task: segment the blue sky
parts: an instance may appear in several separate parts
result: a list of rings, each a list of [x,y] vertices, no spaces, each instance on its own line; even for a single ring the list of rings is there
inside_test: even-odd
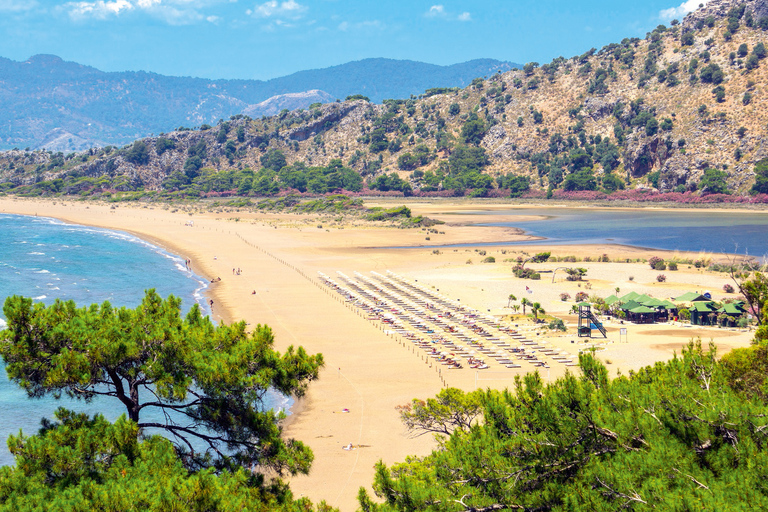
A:
[[[636,2],[597,0],[489,0],[485,1],[449,0],[395,0],[391,1],[325,0],[0,0],[0,56],[20,61],[38,53],[52,54],[106,71],[143,70],[169,75],[220,78],[267,79],[306,69],[321,68],[370,57],[408,59],[446,65],[478,58],[492,58],[522,63],[533,61],[544,63],[560,55],[569,57],[626,37],[642,37],[659,24],[678,18],[704,0],[651,0]]]

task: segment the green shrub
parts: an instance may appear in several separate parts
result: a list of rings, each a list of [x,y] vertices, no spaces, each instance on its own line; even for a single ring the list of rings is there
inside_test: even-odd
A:
[[[562,319],[556,318],[555,318],[548,324],[548,328],[552,330],[565,331],[566,331],[566,328],[564,323]]]
[[[655,270],[666,270],[667,266],[663,259],[655,256],[649,259],[648,262],[651,268]]]

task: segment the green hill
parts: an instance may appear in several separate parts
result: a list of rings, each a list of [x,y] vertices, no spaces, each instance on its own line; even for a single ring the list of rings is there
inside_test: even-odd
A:
[[[267,195],[288,189],[318,193],[346,188],[345,181],[327,178],[349,168],[361,176],[360,188],[385,193],[512,195],[601,197],[606,191],[635,198],[646,189],[677,193],[676,201],[709,195],[711,199],[728,198],[721,193],[748,194],[755,182],[755,164],[768,157],[768,105],[767,88],[768,0],[714,0],[679,22],[659,26],[642,39],[630,38],[568,58],[558,58],[547,64],[528,63],[522,68],[478,78],[462,89],[433,88],[418,97],[374,103],[359,99],[289,111],[257,120],[239,116],[202,130],[174,132],[140,141],[136,146],[69,155],[38,152],[11,152],[1,160],[0,175],[8,187],[25,184],[27,193],[80,190],[148,190],[196,195],[213,192]],[[77,184],[84,179],[92,180],[88,186]]]

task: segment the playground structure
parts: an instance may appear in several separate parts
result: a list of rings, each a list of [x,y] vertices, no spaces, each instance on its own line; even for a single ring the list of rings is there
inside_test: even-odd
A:
[[[607,338],[607,333],[601,322],[600,323],[591,311],[591,305],[579,305],[578,326],[578,337],[586,337],[593,338],[592,334],[593,330],[597,330],[602,334],[603,338]]]

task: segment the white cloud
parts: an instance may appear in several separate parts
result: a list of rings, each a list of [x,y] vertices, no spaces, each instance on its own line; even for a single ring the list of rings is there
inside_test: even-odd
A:
[[[700,4],[707,4],[709,0],[687,0],[678,6],[662,10],[659,13],[659,17],[664,20],[681,19],[687,14],[697,9]]]
[[[36,0],[0,0],[0,12],[19,12],[32,9],[38,6]]]
[[[445,10],[443,5],[432,5],[426,14],[426,16],[431,17],[444,16],[445,14]]]
[[[288,0],[280,2],[276,0],[271,0],[257,6],[252,12],[256,17],[265,18],[288,18],[295,19],[300,17],[307,8],[293,0]]]
[[[465,22],[472,21],[471,14],[468,12],[463,12],[457,15],[446,10],[443,4],[436,4],[431,6],[429,10],[424,15],[425,17],[432,18],[438,18],[446,20],[451,20]]]
[[[114,0],[110,1],[98,0],[94,2],[88,2],[84,1],[78,2],[71,2],[64,4],[64,8],[68,11],[70,16],[74,19],[94,18],[101,19],[105,19],[110,16],[114,16],[118,15],[122,12],[134,9],[134,5],[127,0]]]
[[[84,0],[80,1],[68,2],[57,8],[64,11],[74,20],[81,21],[88,19],[104,20],[117,17],[129,12],[141,12],[172,25],[185,25],[204,21],[215,22],[221,21],[219,17],[214,15],[204,15],[201,11],[208,7],[225,2],[230,2],[234,0],[95,0],[89,1]],[[6,2],[14,0],[0,0],[0,2]]]

